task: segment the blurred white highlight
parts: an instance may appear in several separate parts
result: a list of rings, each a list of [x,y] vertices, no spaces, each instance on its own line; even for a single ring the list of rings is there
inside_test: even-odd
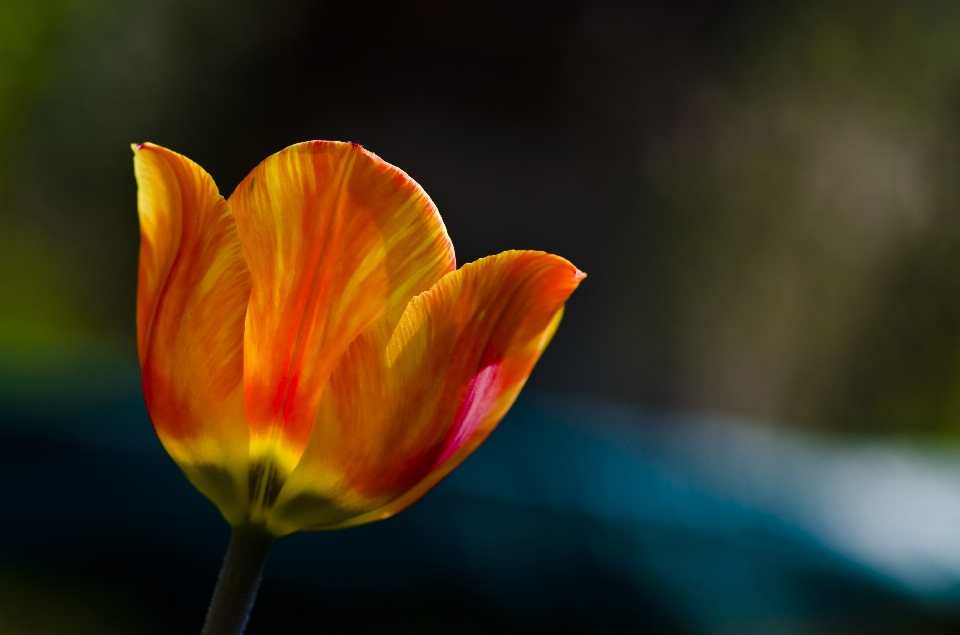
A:
[[[957,449],[894,442],[837,442],[751,425],[720,422],[697,422],[679,425],[664,436],[666,456],[679,461],[683,472],[701,488],[724,499],[780,517],[842,555],[900,583],[916,593],[927,596],[954,591],[960,584],[960,453]]]

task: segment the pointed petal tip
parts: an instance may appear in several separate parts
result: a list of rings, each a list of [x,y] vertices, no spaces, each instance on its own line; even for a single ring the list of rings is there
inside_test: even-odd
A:
[[[551,254],[548,254],[558,259],[563,261],[572,271],[572,281],[575,285],[579,285],[580,282],[587,277],[587,273],[581,270],[568,260],[565,258]]]
[[[144,143],[131,143],[131,148],[134,153],[138,152],[144,145]]]

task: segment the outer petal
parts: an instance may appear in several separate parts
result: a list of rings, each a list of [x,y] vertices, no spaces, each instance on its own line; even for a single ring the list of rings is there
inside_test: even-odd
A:
[[[301,461],[285,485],[270,518],[270,529],[279,535],[297,530],[338,528],[385,518],[408,506],[453,469],[482,442],[510,407],[560,321],[563,305],[584,275],[563,258],[539,252],[513,251],[482,259],[446,276],[431,289],[412,300],[395,329],[383,320],[373,325],[352,344],[337,367],[324,394],[313,433]]]
[[[146,404],[161,442],[193,483],[217,505],[230,522],[240,522],[246,510],[248,435],[243,405],[242,382],[242,352],[244,317],[251,285],[232,216],[210,176],[189,159],[152,143],[134,146],[141,234],[137,311],[138,345]]]
[[[251,459],[261,471],[262,491],[251,494],[272,499],[284,478],[296,464],[308,440],[324,385],[345,348],[371,323],[385,317],[395,323],[411,297],[428,288],[455,266],[452,246],[437,210],[424,191],[408,175],[354,144],[318,141],[294,145],[267,159],[243,181],[229,199],[253,281],[244,342],[244,372],[246,405],[251,437]]]

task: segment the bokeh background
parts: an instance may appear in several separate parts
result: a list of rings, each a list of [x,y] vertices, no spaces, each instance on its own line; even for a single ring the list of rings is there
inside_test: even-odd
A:
[[[271,566],[250,632],[409,632],[936,633],[960,630],[960,250],[960,5],[952,3],[645,1],[627,3],[563,1],[0,0],[0,627],[7,633],[169,633],[197,631],[226,539],[226,527],[162,454],[143,411],[135,349],[134,307],[138,232],[130,143],[152,140],[204,165],[226,194],[266,155],[308,138],[356,141],[410,173],[438,203],[461,263],[510,248],[541,249],[565,256],[590,275],[571,300],[561,329],[530,379],[526,396],[464,472],[401,517],[376,527],[291,538]]]

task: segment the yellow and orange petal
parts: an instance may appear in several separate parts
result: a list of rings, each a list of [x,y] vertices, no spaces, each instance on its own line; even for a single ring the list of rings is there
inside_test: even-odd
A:
[[[153,144],[134,145],[141,237],[137,306],[138,345],[146,403],[161,442],[193,483],[218,506],[230,522],[239,522],[245,514],[248,436],[243,397],[243,329],[251,283],[233,218],[211,177],[199,166],[183,156]]]
[[[298,465],[285,484],[268,519],[268,528],[277,535],[303,529],[332,529],[390,517],[416,500],[459,464],[484,440],[510,407],[558,325],[565,301],[585,276],[565,259],[541,252],[512,251],[479,260],[444,276],[435,286],[412,299],[396,326],[386,318],[373,323],[345,350],[324,391],[307,448]]]
[[[394,325],[411,297],[426,290],[455,267],[453,249],[437,210],[425,192],[408,175],[354,144],[316,141],[294,145],[264,160],[237,188],[227,201],[236,221],[252,283],[244,336],[244,392],[251,443],[251,462],[267,472],[251,480],[278,483],[293,469],[308,441],[324,387],[340,357],[354,339],[372,323],[382,320]]]

